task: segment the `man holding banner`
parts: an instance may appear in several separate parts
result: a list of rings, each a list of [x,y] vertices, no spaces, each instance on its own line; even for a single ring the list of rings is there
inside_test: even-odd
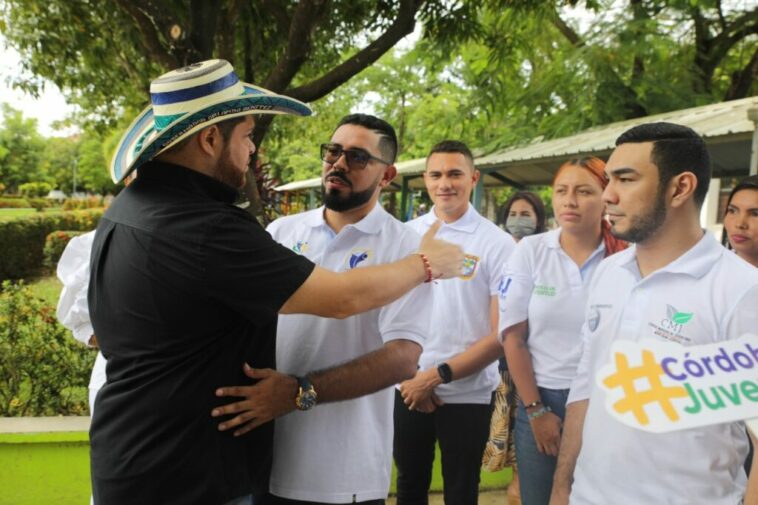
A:
[[[722,247],[699,227],[699,213],[710,181],[710,160],[703,139],[689,128],[667,123],[640,124],[620,135],[605,170],[610,182],[603,194],[614,235],[637,245],[602,261],[591,284],[583,333],[583,356],[571,391],[550,504],[595,505],[614,503],[635,504],[662,503],[728,505],[743,503],[747,479],[742,467],[749,449],[743,419],[758,416],[758,337],[747,332],[758,332],[758,272]]]

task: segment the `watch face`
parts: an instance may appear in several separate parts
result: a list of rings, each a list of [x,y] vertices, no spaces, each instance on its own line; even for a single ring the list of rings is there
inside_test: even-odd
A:
[[[313,389],[309,389],[301,392],[297,399],[297,408],[300,410],[308,410],[315,406],[317,401],[317,397],[316,393]]]

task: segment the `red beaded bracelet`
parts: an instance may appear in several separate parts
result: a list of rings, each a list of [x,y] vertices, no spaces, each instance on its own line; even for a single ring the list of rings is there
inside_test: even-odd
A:
[[[419,252],[418,254],[422,260],[426,271],[427,276],[425,281],[423,282],[427,283],[431,282],[433,279],[433,275],[431,266],[427,256],[424,254]]]

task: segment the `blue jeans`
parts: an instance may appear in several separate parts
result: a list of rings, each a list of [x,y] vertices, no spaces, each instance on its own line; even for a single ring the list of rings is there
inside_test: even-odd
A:
[[[552,483],[557,461],[556,457],[544,455],[538,451],[535,439],[523,403],[519,399],[515,429],[515,439],[516,459],[519,471],[521,500],[523,505],[548,505],[552,488]],[[570,390],[557,390],[538,388],[541,400],[545,406],[549,406],[554,414],[565,420],[566,401]]]

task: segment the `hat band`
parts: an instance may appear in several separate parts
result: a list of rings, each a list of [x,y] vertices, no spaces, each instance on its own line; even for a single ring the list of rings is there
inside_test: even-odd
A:
[[[214,81],[194,87],[173,91],[157,93],[151,93],[151,100],[153,105],[165,105],[188,101],[211,95],[235,85],[239,80],[236,74],[233,71],[228,74]]]
[[[154,120],[155,129],[158,131],[162,131],[166,127],[186,114],[175,114],[173,115],[165,115],[161,116],[155,115]]]

